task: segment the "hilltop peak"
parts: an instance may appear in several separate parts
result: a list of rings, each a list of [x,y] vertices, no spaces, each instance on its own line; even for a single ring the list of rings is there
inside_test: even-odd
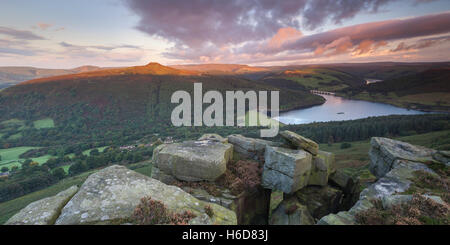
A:
[[[144,65],[148,67],[149,66],[162,66],[160,67],[164,66],[157,62],[150,62],[146,65]]]
[[[125,75],[182,75],[196,75],[201,74],[197,72],[185,70],[177,69],[162,65],[156,62],[151,62],[146,65],[142,66],[138,66],[115,68],[103,68],[92,66],[86,66],[80,67],[73,69],[78,73],[73,74],[50,77],[36,79],[28,81],[24,83],[31,83],[64,80],[77,78],[96,77],[105,77]]]

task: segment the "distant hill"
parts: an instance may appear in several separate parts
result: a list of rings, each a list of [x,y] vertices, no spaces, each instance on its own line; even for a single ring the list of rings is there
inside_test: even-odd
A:
[[[348,73],[359,77],[363,79],[377,79],[384,80],[391,79],[404,76],[417,74],[424,71],[431,69],[435,69],[450,68],[450,62],[417,62],[411,63],[389,62],[375,62],[371,63],[351,63],[337,64],[315,65],[312,67],[327,68]]]
[[[33,79],[47,77],[63,75],[72,74],[83,72],[93,71],[103,69],[99,67],[93,66],[84,66],[71,69],[46,69],[30,67],[0,67],[0,89],[8,87],[19,83],[25,81]]]
[[[241,74],[250,73],[265,72],[269,72],[273,70],[269,67],[254,67],[246,65],[234,64],[197,64],[193,65],[178,65],[170,66],[174,68],[186,70],[195,71],[211,74]]]
[[[403,107],[427,110],[450,111],[450,67],[446,68],[435,68],[427,69],[418,73],[396,77],[379,82],[352,88],[348,88],[341,91],[344,95],[354,98],[388,103]]]
[[[36,79],[25,82],[25,84],[36,83],[50,82],[54,81],[67,80],[79,79],[86,78],[118,76],[131,75],[173,75],[178,76],[199,75],[199,72],[181,70],[161,65],[158,63],[152,62],[144,66],[138,66],[119,68],[108,68],[98,69],[91,71],[76,73],[72,74],[55,76]]]

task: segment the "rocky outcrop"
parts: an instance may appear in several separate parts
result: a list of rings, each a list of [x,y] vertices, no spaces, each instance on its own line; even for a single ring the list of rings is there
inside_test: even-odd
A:
[[[213,181],[223,174],[225,173],[227,162],[232,158],[233,152],[233,146],[230,144],[226,144],[215,141],[207,140],[203,140],[201,141],[188,141],[180,143],[168,144],[161,145],[155,148],[153,155],[153,163],[156,168],[158,168],[157,173],[173,176],[177,179],[187,181],[203,181],[201,180]]]
[[[234,151],[240,154],[244,158],[256,160],[260,160],[264,156],[265,152],[266,146],[280,146],[282,143],[273,142],[265,140],[245,137],[241,135],[238,134],[234,135],[228,135],[228,142],[234,146]]]
[[[307,185],[311,171],[312,159],[311,154],[302,150],[295,150],[278,147],[267,146],[265,152],[265,160],[264,169],[262,177],[262,184],[263,188],[281,190],[286,193],[292,193]]]
[[[412,200],[412,195],[408,195],[402,194],[411,188],[416,171],[424,171],[433,175],[437,174],[424,163],[432,162],[432,156],[436,151],[422,147],[390,139],[374,137],[371,141],[371,147],[369,155],[371,159],[370,168],[371,172],[379,177],[377,181],[362,191],[356,204],[347,211],[343,211],[325,216],[319,220],[318,224],[325,225],[342,225],[357,224],[356,218],[357,214],[374,207],[373,201],[377,200],[382,203],[383,208],[389,208],[396,205],[408,202]],[[351,185],[345,178],[339,177],[338,171],[336,175],[330,176],[330,181],[333,181],[349,190]],[[429,198],[439,203],[443,202],[441,198],[436,196],[430,196],[424,195]]]
[[[50,225],[54,224],[60,213],[62,209],[66,204],[75,194],[78,190],[78,186],[72,186],[66,190],[59,193],[57,195],[39,200],[32,203],[27,206],[12,217],[4,224],[8,225]]]
[[[318,153],[319,148],[317,143],[309,139],[290,131],[286,130],[281,132],[280,131],[280,135],[290,144],[297,149],[302,149],[309,152],[310,153],[315,157]]]
[[[393,140],[388,138],[374,137],[371,140],[371,146],[369,154],[371,161],[369,167],[370,171],[378,178],[380,178],[394,168],[396,160],[407,160],[413,162],[419,162],[423,163],[426,162],[433,161],[432,155],[437,151],[419,146],[417,146],[404,142]]]
[[[396,160],[394,164],[395,167],[389,172],[375,183],[362,191],[359,199],[380,199],[386,196],[395,195],[393,194],[405,192],[410,186],[414,177],[414,172],[420,170],[435,174],[434,171],[429,168],[425,165],[421,163],[414,162],[403,160]]]
[[[162,202],[170,212],[177,213],[181,213],[185,211],[191,211],[197,218],[192,219],[190,224],[236,224],[236,214],[232,211],[216,204],[201,201],[177,187],[167,185],[159,181],[140,174],[121,166],[115,165],[101,170],[89,176],[80,189],[64,207],[55,224],[61,225],[78,224],[118,224],[127,223],[132,215],[135,208],[139,203],[142,197],[150,197],[154,200]],[[210,217],[204,213],[204,208],[207,204],[212,207],[214,215]]]
[[[314,224],[316,220],[330,213],[341,210],[348,195],[338,188],[343,188],[338,185],[337,188],[329,187],[330,178],[335,172],[335,159],[332,153],[317,150],[319,146],[314,142],[301,136],[289,131],[283,131],[282,136],[290,142],[290,146],[285,147],[278,147],[266,146],[265,155],[265,160],[262,178],[262,187],[272,190],[272,194],[270,206],[271,211],[270,224]],[[353,181],[350,186],[353,187]]]

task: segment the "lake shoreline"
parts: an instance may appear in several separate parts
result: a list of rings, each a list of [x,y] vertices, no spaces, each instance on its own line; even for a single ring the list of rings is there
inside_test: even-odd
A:
[[[376,116],[401,115],[410,115],[434,113],[440,113],[436,111],[428,111],[401,107],[387,103],[381,102],[356,99],[350,99],[343,96],[335,95],[318,95],[326,99],[323,104],[295,109],[280,111],[279,116],[275,119],[285,124],[305,124],[315,122],[343,121],[354,120]]]
[[[336,94],[336,96],[351,100],[358,100],[372,102],[381,103],[398,107],[410,110],[416,110],[426,112],[448,113],[450,113],[450,109],[449,107],[441,106],[427,105],[416,103],[408,103],[406,104],[398,102],[391,100],[384,100],[380,99],[372,98],[345,96],[341,94]],[[411,106],[415,106],[412,109]]]

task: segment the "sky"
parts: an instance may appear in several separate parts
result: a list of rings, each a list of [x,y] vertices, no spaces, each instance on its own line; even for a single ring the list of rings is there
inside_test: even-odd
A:
[[[85,65],[92,65],[106,67],[142,65],[151,62],[158,62],[164,65],[212,63],[245,64],[260,66],[303,64],[394,61],[403,62],[424,62],[449,61],[450,53],[450,0],[285,0],[281,1],[261,0],[167,0],[163,1],[151,0],[0,0],[0,66],[31,66],[45,68],[72,68]]]

